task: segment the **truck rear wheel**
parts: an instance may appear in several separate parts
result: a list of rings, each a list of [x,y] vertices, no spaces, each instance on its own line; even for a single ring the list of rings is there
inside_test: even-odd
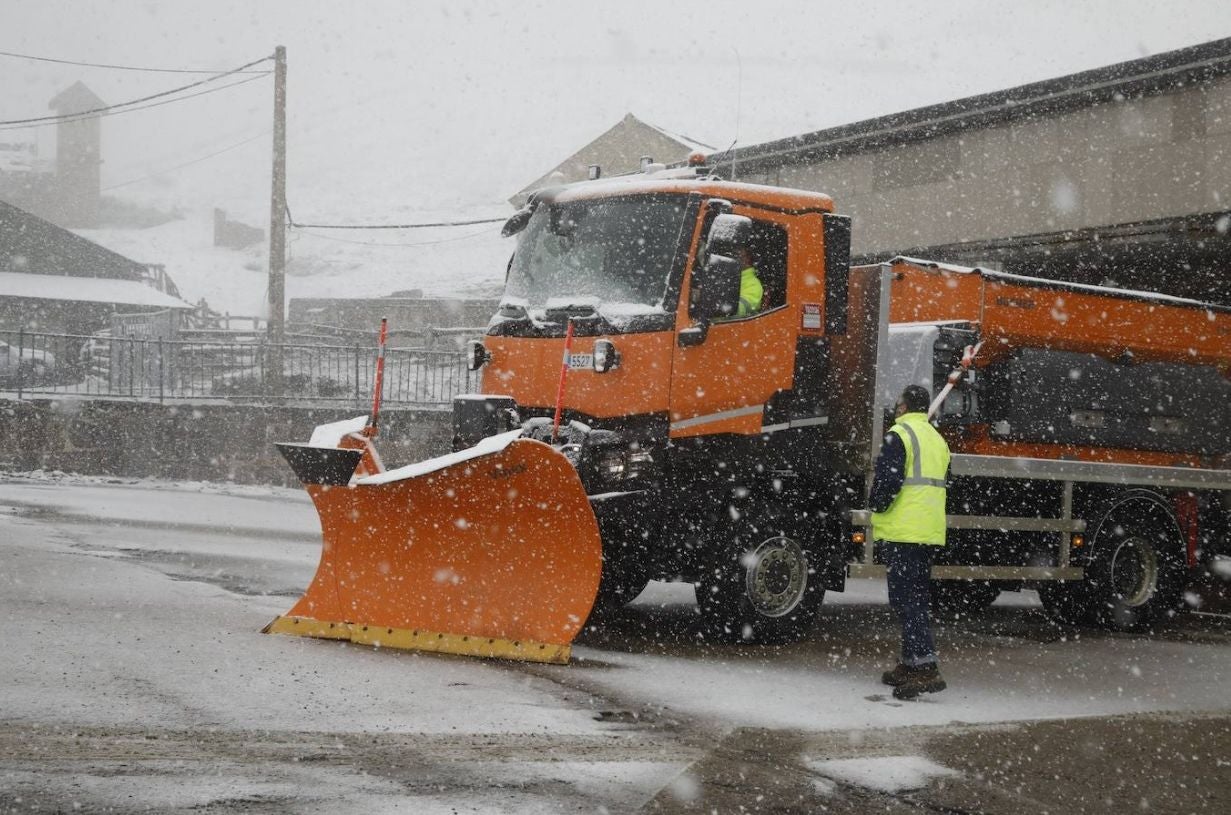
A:
[[[1128,494],[1107,514],[1097,530],[1087,578],[1094,599],[1093,608],[1096,621],[1107,628],[1126,631],[1141,631],[1180,608],[1186,569],[1181,533],[1169,507],[1153,494],[1142,491]]]
[[[1082,582],[1044,584],[1039,593],[1049,613],[1065,622],[1076,623],[1093,622],[1113,630],[1142,631],[1180,608],[1186,573],[1185,553],[1178,524],[1163,498],[1149,491],[1135,490],[1118,497],[1098,522],[1092,537],[1091,552]]]
[[[801,537],[781,528],[768,513],[757,519],[745,519],[738,523],[732,539],[714,547],[720,554],[715,564],[697,583],[697,597],[707,635],[725,641],[781,642],[797,639],[808,631],[814,623],[824,597],[824,589],[819,578],[815,554],[809,552]]]

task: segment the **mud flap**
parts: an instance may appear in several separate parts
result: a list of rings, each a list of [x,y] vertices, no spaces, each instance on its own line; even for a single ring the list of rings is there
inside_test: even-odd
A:
[[[288,613],[267,625],[265,632],[349,640],[379,646],[556,663],[568,662],[571,642],[590,613],[598,589],[602,559],[599,529],[578,475],[569,461],[548,444],[521,438],[517,431],[488,439],[471,449],[388,472],[344,481],[338,475],[348,464],[332,460],[345,456],[354,468],[359,451],[279,445],[314,501],[322,523],[323,547],[318,571],[307,591]]]

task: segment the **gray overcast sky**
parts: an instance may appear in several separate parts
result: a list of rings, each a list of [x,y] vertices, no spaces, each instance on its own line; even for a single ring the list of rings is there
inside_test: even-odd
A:
[[[64,59],[165,67],[231,68],[287,45],[290,69],[290,202],[297,218],[367,221],[416,212],[461,211],[502,200],[630,112],[653,123],[724,148],[736,137],[748,144],[1060,75],[1231,36],[1231,12],[1225,0],[962,2],[645,2],[321,2],[252,0],[92,2],[0,0],[0,50]],[[120,195],[225,205],[256,218],[267,204],[271,81],[262,79],[233,90],[104,120],[104,185]],[[119,102],[182,84],[191,77],[71,67],[0,57],[0,120],[44,115],[51,94],[81,78],[107,102]],[[53,129],[0,131],[0,141],[38,138],[45,155],[54,141]],[[226,148],[219,156],[177,169],[169,169]]]

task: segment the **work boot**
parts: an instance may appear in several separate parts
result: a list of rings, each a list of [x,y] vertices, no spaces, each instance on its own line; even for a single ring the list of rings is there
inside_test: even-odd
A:
[[[883,684],[895,687],[902,685],[916,669],[902,663],[898,663],[891,671],[885,671],[882,675],[882,682]]]
[[[936,662],[911,669],[906,676],[905,681],[894,687],[893,694],[894,698],[906,700],[915,698],[921,694],[939,692],[945,690],[947,685],[940,673]]]

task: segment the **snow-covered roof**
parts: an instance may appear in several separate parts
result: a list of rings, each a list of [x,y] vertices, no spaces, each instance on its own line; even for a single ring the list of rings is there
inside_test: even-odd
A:
[[[696,140],[645,122],[628,112],[617,124],[592,139],[562,162],[514,195],[509,201],[520,207],[527,195],[535,190],[558,184],[552,177],[559,173],[565,181],[578,181],[585,177],[587,166],[600,165],[609,173],[635,171],[642,156],[651,155],[669,163],[683,158],[693,152],[709,153],[715,149]]]
[[[660,193],[685,193],[696,192],[704,195],[726,198],[736,202],[752,200],[767,204],[794,207],[806,206],[828,211],[833,211],[833,200],[827,195],[814,191],[730,181],[718,178],[697,176],[694,170],[687,168],[676,168],[649,174],[635,173],[590,181],[581,181],[566,185],[553,194],[552,200],[560,203],[610,195],[630,195]]]
[[[891,264],[902,262],[921,267],[962,274],[981,273],[985,271],[979,267],[971,267],[940,261],[899,255],[887,262]]]
[[[0,297],[5,297],[116,304],[122,305],[161,308],[192,309],[191,305],[137,281],[102,278],[9,272],[0,272]]]
[[[718,149],[711,145],[706,144],[687,135],[676,133],[643,120],[638,120],[644,125],[679,143],[685,147],[692,151],[712,152]]]

